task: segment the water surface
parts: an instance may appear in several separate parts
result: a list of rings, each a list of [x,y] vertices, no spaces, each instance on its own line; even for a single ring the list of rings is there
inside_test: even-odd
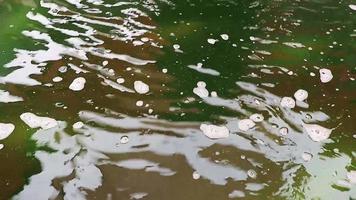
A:
[[[235,0],[136,0],[128,1],[94,0],[0,0],[0,123],[11,123],[16,127],[11,135],[0,141],[0,199],[131,199],[356,199],[355,179],[356,103],[356,40],[356,9],[351,1],[314,0],[294,1],[261,0],[257,1]],[[24,112],[56,120],[56,126],[32,128],[20,118]],[[217,139],[208,138],[201,129],[201,124],[219,126],[228,129],[228,137]],[[307,99],[286,107],[283,96],[295,101],[294,93],[300,89],[308,91]],[[310,134],[310,126],[332,131],[330,135],[317,141]],[[323,84],[321,70],[329,69],[333,77]],[[251,117],[255,123],[246,129],[240,125]],[[80,77],[86,81],[83,87],[71,84]]]

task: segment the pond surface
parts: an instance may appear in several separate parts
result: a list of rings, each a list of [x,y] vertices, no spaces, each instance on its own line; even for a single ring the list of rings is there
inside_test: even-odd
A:
[[[94,0],[0,0],[0,160],[0,199],[152,199],[156,200],[209,199],[356,199],[356,22],[356,3],[351,1],[319,0],[134,0],[130,1]]]

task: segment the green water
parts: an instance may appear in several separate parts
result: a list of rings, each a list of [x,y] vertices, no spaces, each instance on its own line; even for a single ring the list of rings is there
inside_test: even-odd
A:
[[[142,0],[124,1],[100,0],[0,0],[0,124],[12,124],[15,128],[8,137],[0,140],[0,199],[155,199],[197,200],[202,199],[356,199],[356,124],[356,13],[354,1],[311,0],[300,1],[192,0]],[[50,127],[32,127],[23,117],[25,112],[55,120],[55,125]],[[204,128],[209,124],[228,130],[228,135],[217,139],[209,138]],[[294,93],[300,89],[307,91],[308,98],[285,108],[282,97],[291,97],[295,100]],[[84,87],[74,91],[70,86],[78,76],[86,80]],[[333,78],[323,83],[320,71],[329,69]],[[140,80],[149,87],[149,91],[141,91],[133,86]],[[253,123],[245,130],[243,122]],[[319,127],[311,132],[310,126]],[[325,136],[325,130],[332,132]]]

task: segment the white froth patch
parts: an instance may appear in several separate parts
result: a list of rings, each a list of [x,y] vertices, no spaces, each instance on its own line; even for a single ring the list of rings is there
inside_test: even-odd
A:
[[[331,71],[331,70],[323,68],[319,70],[320,75],[320,79],[322,83],[326,83],[331,81],[333,79],[333,75]]]
[[[180,49],[180,45],[176,44],[175,45],[174,43],[173,48],[176,50]]]
[[[136,106],[141,107],[143,106],[144,102],[140,100],[136,102]]]
[[[279,129],[279,134],[280,134],[284,136],[286,136],[288,134],[289,130],[287,127],[283,127]]]
[[[80,91],[84,89],[86,81],[86,79],[82,77],[77,77],[79,78],[74,79],[70,86],[69,85],[69,89],[73,90],[74,91]]]
[[[307,99],[308,97],[308,92],[306,90],[300,89],[296,91],[294,95],[294,96],[297,101],[303,101]]]
[[[10,136],[13,131],[14,131],[15,127],[13,124],[9,123],[0,123],[0,140],[6,139],[6,138]]]
[[[127,144],[129,141],[129,137],[127,136],[122,136],[120,139],[120,143],[123,144]]]
[[[5,103],[9,103],[23,101],[23,98],[15,96],[10,95],[10,93],[6,91],[0,90],[0,102]]]
[[[0,144],[0,149],[1,151],[4,147],[4,145],[2,144]]]
[[[79,121],[79,122],[74,123],[72,127],[74,128],[72,129],[80,129],[84,127],[84,123]]]
[[[54,82],[60,82],[64,79],[63,78],[58,76],[56,77],[55,77],[51,80]]]
[[[348,181],[352,184],[356,184],[356,171],[351,171],[347,173],[347,177]]]
[[[200,174],[198,172],[194,171],[192,175],[193,179],[196,180],[200,178]]]
[[[56,127],[58,124],[58,122],[54,119],[46,117],[41,117],[36,115],[32,113],[22,113],[20,117],[22,121],[32,128],[37,128],[48,129]]]
[[[253,122],[251,119],[242,119],[244,120],[240,120],[238,123],[238,126],[240,130],[245,131],[247,131],[255,126],[254,120]]]
[[[250,119],[255,122],[262,122],[264,119],[263,115],[259,114],[254,114],[250,116]]]
[[[313,157],[313,155],[311,153],[307,152],[303,152],[302,157],[302,158],[305,162],[309,162]]]
[[[149,86],[143,82],[141,81],[135,81],[134,84],[134,88],[137,93],[141,94],[145,94],[149,92]]]
[[[332,132],[332,129],[328,129],[316,124],[303,124],[303,126],[305,130],[311,139],[316,142],[320,142],[325,140],[329,138]]]
[[[225,126],[220,126],[204,124],[201,124],[200,129],[204,134],[206,136],[211,139],[216,139],[225,138],[229,137],[229,131],[227,127]]]
[[[229,35],[225,34],[222,34],[220,35],[223,40],[228,40],[229,39]]]
[[[349,8],[356,11],[356,5],[351,4],[350,3]]]
[[[211,97],[217,97],[218,96],[216,91],[212,91],[211,93]]]
[[[206,40],[208,41],[207,42],[210,44],[214,45],[218,40],[210,38]]]
[[[121,84],[125,82],[125,79],[123,78],[119,78],[115,81],[117,81],[117,83]]]
[[[205,98],[209,96],[209,92],[206,88],[206,83],[202,81],[199,81],[197,84],[197,88],[196,86],[193,90],[193,93],[197,95],[202,98]]]
[[[283,107],[290,108],[294,108],[296,104],[296,103],[294,99],[290,97],[283,97],[281,100],[280,105]]]

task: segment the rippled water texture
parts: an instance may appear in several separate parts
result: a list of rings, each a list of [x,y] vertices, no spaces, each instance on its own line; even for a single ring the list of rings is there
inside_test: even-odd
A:
[[[0,199],[109,199],[163,199],[191,200],[254,199],[356,199],[356,81],[356,3],[351,1],[317,0],[262,0],[258,1],[236,0],[147,0],[118,1],[109,0],[0,0]]]

